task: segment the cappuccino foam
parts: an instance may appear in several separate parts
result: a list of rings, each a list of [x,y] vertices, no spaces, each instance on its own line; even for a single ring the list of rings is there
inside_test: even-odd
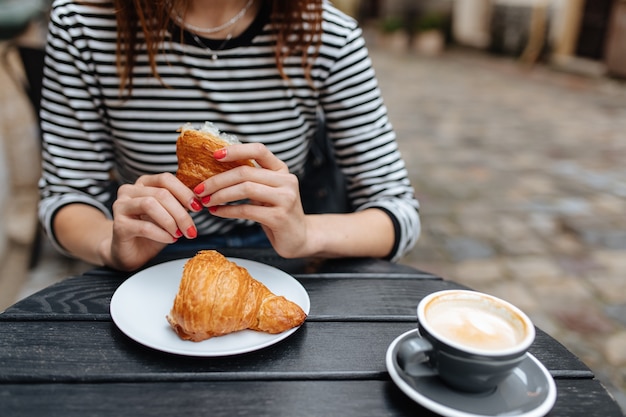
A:
[[[502,311],[496,307],[492,307],[479,300],[460,300],[440,300],[429,305],[425,315],[430,326],[438,335],[464,346],[485,350],[495,351],[512,348],[519,344],[524,339],[524,327],[514,315],[506,310]]]

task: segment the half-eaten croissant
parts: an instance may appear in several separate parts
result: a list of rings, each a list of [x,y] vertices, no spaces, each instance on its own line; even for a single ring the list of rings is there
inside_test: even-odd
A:
[[[263,284],[252,277],[246,269],[227,259],[217,251],[205,250],[199,252],[184,265],[182,279],[170,313],[166,318],[180,338],[197,342],[213,337],[247,329],[276,334],[301,325],[306,318],[305,312],[295,303],[282,296],[275,295]]]
[[[214,152],[227,146],[239,142],[235,136],[226,134],[221,132],[210,122],[206,122],[200,129],[194,129],[189,123],[180,128],[180,133],[176,145],[176,152],[178,160],[178,168],[175,176],[188,187],[192,189],[201,182],[212,176],[239,166],[244,165],[255,166],[251,160],[247,160],[224,162],[219,161],[214,158]]]

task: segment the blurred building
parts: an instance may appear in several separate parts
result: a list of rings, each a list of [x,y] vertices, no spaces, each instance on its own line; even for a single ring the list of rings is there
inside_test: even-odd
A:
[[[626,76],[626,2],[622,0],[464,0],[454,2],[454,36],[456,41],[463,44],[487,48],[494,52],[518,56],[531,62],[542,59],[566,66],[592,61],[602,64],[608,73],[619,76]]]
[[[377,0],[334,0],[335,4],[365,24],[374,21],[383,22],[384,30],[401,29],[415,33],[425,24],[431,29],[437,16],[447,40],[458,44],[487,50],[491,52],[515,56],[527,62],[548,61],[561,66],[584,69],[592,68],[596,71],[620,77],[626,77],[626,0]]]

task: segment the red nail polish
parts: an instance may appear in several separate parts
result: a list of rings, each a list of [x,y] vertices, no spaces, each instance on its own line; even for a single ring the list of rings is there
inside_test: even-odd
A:
[[[202,209],[202,205],[200,201],[199,200],[194,198],[191,203],[191,208],[195,211],[199,211]]]
[[[179,229],[177,229],[175,233],[175,237],[178,238],[182,237],[183,235],[182,231]]]
[[[216,150],[214,153],[214,158],[219,160],[220,159],[224,159],[222,158],[226,157],[227,152],[226,148],[221,148],[223,149]]]
[[[210,200],[211,200],[211,196],[210,195],[203,197],[201,200],[202,204],[205,205],[209,204]]]
[[[212,213],[216,213],[218,208],[218,206],[211,206],[213,207],[209,207],[209,211]]]
[[[195,227],[194,226],[190,226],[187,230],[187,234],[188,238],[193,238],[197,237],[197,231]]]
[[[204,183],[200,183],[193,190],[195,194],[201,194],[203,192],[205,188]]]

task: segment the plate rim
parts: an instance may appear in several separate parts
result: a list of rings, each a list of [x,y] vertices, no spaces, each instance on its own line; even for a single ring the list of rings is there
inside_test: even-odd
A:
[[[494,417],[490,415],[477,414],[452,408],[425,396],[409,386],[402,378],[394,365],[393,359],[395,348],[402,340],[412,334],[418,334],[418,329],[411,329],[396,337],[388,347],[385,360],[387,369],[392,380],[396,386],[412,400],[431,411],[446,417]],[[546,399],[534,409],[516,416],[517,417],[542,417],[548,413],[554,406],[556,399],[556,385],[552,376],[542,363],[533,355],[529,351],[525,354],[538,368],[545,378],[548,386],[548,393]]]
[[[194,349],[186,349],[178,347],[166,346],[140,336],[131,331],[121,318],[119,302],[125,290],[137,280],[145,279],[145,276],[156,269],[168,266],[172,268],[174,264],[180,264],[181,276],[177,278],[176,290],[182,277],[182,267],[192,257],[186,257],[167,261],[157,264],[133,273],[120,284],[112,295],[109,308],[110,315],[117,328],[129,338],[142,345],[161,352],[185,356],[202,357],[222,357],[238,355],[259,350],[275,344],[285,339],[299,329],[302,325],[298,326],[275,335],[269,335],[269,339],[256,344],[220,351],[205,351]],[[269,268],[284,278],[288,278],[291,285],[304,297],[305,305],[298,303],[308,317],[310,309],[310,298],[307,291],[296,278],[282,270],[271,265],[249,259],[233,257],[225,257],[229,260],[248,269],[252,266],[264,268]],[[201,343],[216,339],[214,338],[199,342],[180,341],[186,343]],[[171,294],[172,303],[177,292],[176,291]],[[263,283],[263,277],[253,277]],[[252,330],[242,330],[246,332],[255,332]]]

